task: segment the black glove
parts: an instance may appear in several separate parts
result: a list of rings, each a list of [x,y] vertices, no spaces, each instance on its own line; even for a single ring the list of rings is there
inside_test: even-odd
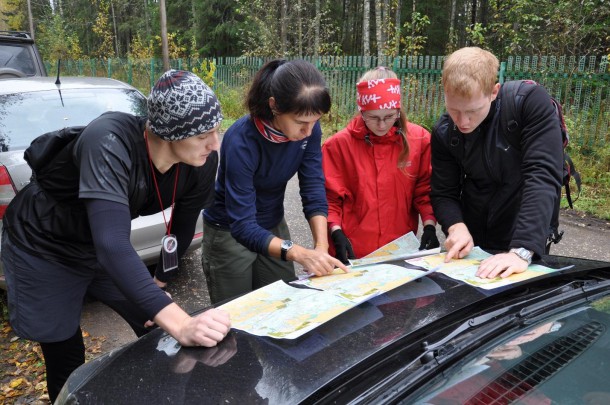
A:
[[[354,254],[352,246],[350,241],[341,229],[337,229],[331,233],[331,237],[336,251],[335,257],[343,263],[349,265],[348,259],[354,259],[356,258]]]
[[[440,246],[439,240],[436,235],[436,230],[435,226],[431,225],[425,225],[423,229],[423,233],[421,238],[421,242],[419,250],[424,250],[436,248]]]

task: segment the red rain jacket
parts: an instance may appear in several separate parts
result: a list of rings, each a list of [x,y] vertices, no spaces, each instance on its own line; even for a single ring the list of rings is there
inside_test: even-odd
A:
[[[379,137],[370,132],[361,117],[357,116],[343,129],[325,141],[322,149],[326,191],[329,208],[328,219],[329,226],[340,225],[346,235],[350,240],[357,258],[362,257],[410,231],[417,232],[419,214],[423,221],[431,219],[435,221],[429,195],[431,168],[430,133],[418,125],[408,123],[407,134],[410,149],[404,172],[397,165],[398,157],[402,149],[401,136],[396,131],[398,127],[393,127],[385,136]],[[335,254],[329,231],[330,253]]]

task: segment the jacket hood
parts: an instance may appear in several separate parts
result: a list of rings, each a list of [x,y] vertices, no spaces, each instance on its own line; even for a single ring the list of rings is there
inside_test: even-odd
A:
[[[351,120],[346,127],[351,136],[357,139],[365,141],[368,134],[368,141],[373,144],[384,144],[397,142],[401,142],[401,136],[398,132],[399,127],[393,125],[385,136],[377,136],[369,130],[361,116],[359,115]]]

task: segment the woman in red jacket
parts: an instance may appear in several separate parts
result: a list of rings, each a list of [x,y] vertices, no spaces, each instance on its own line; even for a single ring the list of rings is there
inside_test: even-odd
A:
[[[406,114],[401,109],[400,81],[394,72],[384,67],[379,67],[365,73],[357,84],[357,103],[359,112],[345,128],[327,140],[323,146],[323,168],[326,180],[326,191],[329,208],[328,221],[332,242],[330,252],[343,262],[348,263],[347,259],[360,258],[410,231],[416,233],[420,215],[424,226],[420,249],[439,247],[435,226],[436,222],[429,197],[431,166],[430,143],[430,133],[423,128],[407,121]]]

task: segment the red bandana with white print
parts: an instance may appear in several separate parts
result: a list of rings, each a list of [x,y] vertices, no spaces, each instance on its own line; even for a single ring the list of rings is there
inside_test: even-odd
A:
[[[400,109],[401,105],[400,80],[392,78],[380,79],[358,82],[357,86],[357,103],[359,111],[394,109]]]

